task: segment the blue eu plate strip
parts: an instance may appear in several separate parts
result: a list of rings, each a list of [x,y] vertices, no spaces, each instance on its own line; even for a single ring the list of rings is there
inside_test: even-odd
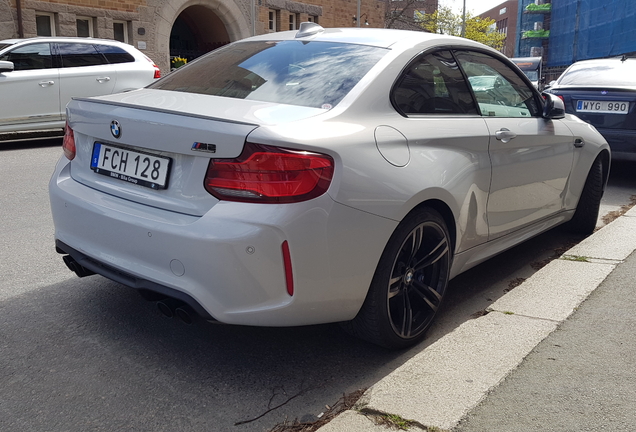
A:
[[[91,161],[91,167],[95,169],[98,165],[98,161],[101,148],[101,144],[95,142],[94,146],[93,153]]]

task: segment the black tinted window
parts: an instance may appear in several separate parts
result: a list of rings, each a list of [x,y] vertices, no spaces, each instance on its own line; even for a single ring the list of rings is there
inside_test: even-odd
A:
[[[387,51],[381,48],[350,44],[323,42],[291,41],[260,41],[256,42],[239,42],[217,50],[181,68],[154,84],[150,88],[196,93],[328,109],[340,102],[345,96]]]
[[[479,114],[477,108],[459,68],[451,53],[447,51],[442,51],[424,56],[412,63],[399,79],[393,90],[392,97],[395,107],[404,114]]]
[[[134,57],[123,49],[119,47],[106,45],[95,45],[98,51],[104,55],[109,63],[118,63],[133,62],[135,61]]]
[[[480,109],[482,116],[511,117],[527,117],[539,115],[539,108],[533,91],[514,70],[498,59],[480,52],[456,51],[457,58],[467,77]]]
[[[14,63],[14,71],[23,70],[44,69],[53,67],[52,62],[51,48],[49,43],[37,43],[19,47],[7,53],[0,57],[0,60],[6,61],[10,61]]]
[[[96,50],[92,44],[66,43],[58,43],[58,50],[62,60],[62,67],[82,67],[106,64],[107,62],[104,56]]]

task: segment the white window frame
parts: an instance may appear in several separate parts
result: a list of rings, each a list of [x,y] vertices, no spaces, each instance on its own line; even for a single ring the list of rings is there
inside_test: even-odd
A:
[[[82,20],[88,21],[88,33],[89,33],[88,37],[95,37],[94,30],[93,19],[92,17],[84,16],[76,16],[76,31],[78,30],[77,27],[77,21]]]
[[[296,22],[297,22],[296,18],[296,14],[290,13],[289,16],[289,30],[296,30]]]
[[[113,20],[113,40],[114,38],[114,28],[115,24],[122,24],[123,26],[124,40],[123,42],[129,44],[128,26],[128,22],[127,21]]]
[[[51,35],[52,37],[56,36],[55,21],[55,17],[54,13],[46,12],[36,12],[36,19],[41,16],[45,16],[49,18],[50,27],[51,29]],[[37,24],[36,27],[37,29]]]
[[[276,26],[277,10],[270,9],[268,12],[268,28],[270,32],[276,32],[277,30]]]

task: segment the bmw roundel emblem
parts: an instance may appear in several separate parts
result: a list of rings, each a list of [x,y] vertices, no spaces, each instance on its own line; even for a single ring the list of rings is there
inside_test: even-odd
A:
[[[119,122],[115,120],[112,120],[110,126],[111,133],[116,139],[120,138],[121,134],[121,127]]]

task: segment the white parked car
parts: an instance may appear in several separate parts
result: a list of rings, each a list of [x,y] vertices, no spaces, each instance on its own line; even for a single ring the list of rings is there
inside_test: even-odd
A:
[[[148,57],[130,45],[111,40],[84,38],[38,37],[39,38],[0,40],[0,101],[0,140],[19,137],[15,132],[30,131],[39,131],[43,134],[57,130],[62,131],[65,123],[65,107],[72,97],[83,97],[104,95],[141,88],[160,78],[160,70]]]
[[[593,127],[565,113],[562,101],[549,95],[544,99],[523,74],[498,52],[469,40],[425,33],[382,29],[324,29],[317,24],[303,23],[299,31],[272,33],[236,42],[202,57],[144,89],[109,96],[74,99],[68,106],[68,124],[61,158],[49,185],[56,245],[68,266],[80,276],[97,273],[139,290],[174,299],[160,304],[168,314],[190,308],[206,319],[233,324],[265,326],[294,326],[341,321],[351,333],[391,349],[408,346],[422,339],[444,297],[449,279],[510,247],[565,222],[577,232],[590,233],[595,227],[600,201],[609,172],[610,147]],[[471,76],[497,76],[507,92],[472,91]]]

